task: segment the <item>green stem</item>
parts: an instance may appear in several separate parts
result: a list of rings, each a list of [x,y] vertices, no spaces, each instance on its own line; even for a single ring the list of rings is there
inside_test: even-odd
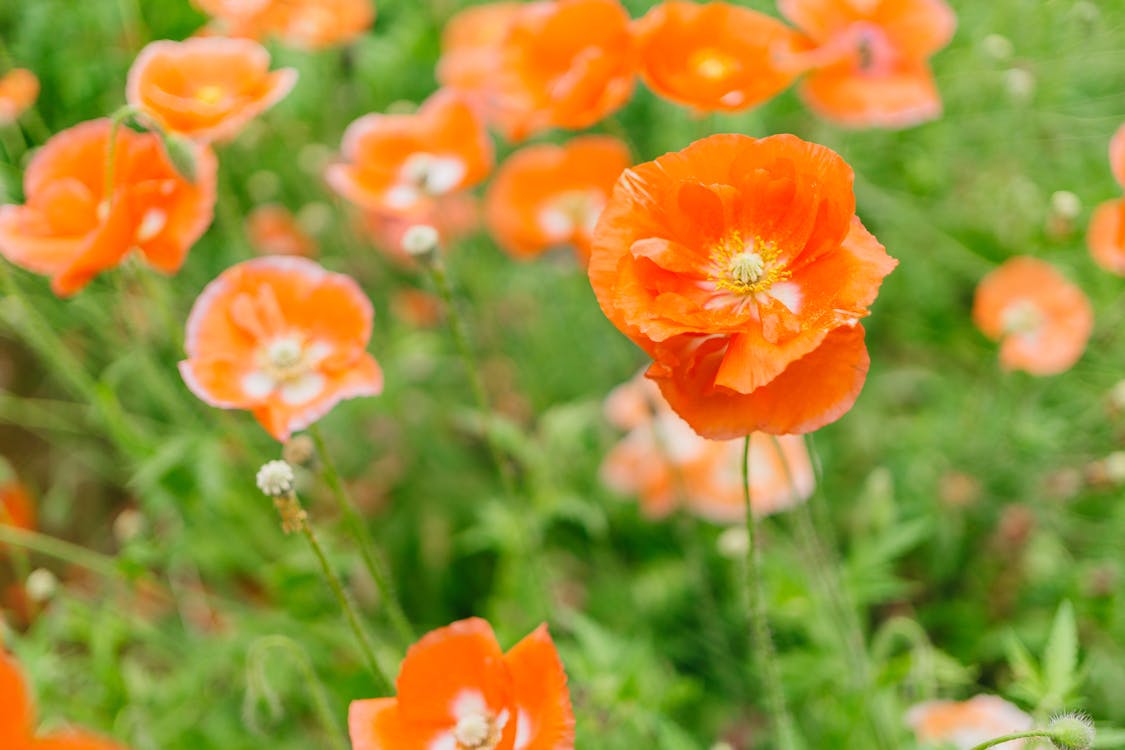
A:
[[[415,634],[405,614],[394,587],[391,574],[379,553],[367,527],[342,481],[318,425],[313,424],[308,431],[316,446],[324,480],[329,486],[351,534],[359,549],[368,572],[378,588],[388,617],[404,647],[415,641]]]
[[[973,747],[971,750],[986,750],[997,745],[1014,740],[1033,738],[1046,738],[1050,739],[1052,736],[1051,732],[1043,729],[1031,730],[1009,734],[989,740]]]
[[[35,532],[4,525],[0,525],[0,543],[13,545],[45,555],[89,570],[111,579],[118,579],[125,577],[112,558],[60,539]]]
[[[369,670],[376,680],[376,688],[380,695],[390,695],[393,691],[391,681],[379,664],[368,636],[361,623],[355,608],[337,576],[332,569],[311,525],[306,521],[301,525],[301,529],[320,565],[326,580],[337,599],[354,634]]]
[[[841,639],[854,689],[867,694],[873,693],[875,687],[867,644],[854,607],[839,575],[836,561],[832,560],[815,522],[807,502],[798,502],[793,514],[796,519],[799,539],[816,581],[838,625],[836,631]],[[883,709],[875,709],[869,715],[877,747],[894,750],[893,731]],[[770,435],[773,445],[781,463],[786,479],[795,500],[799,500],[799,492],[787,457],[778,436]],[[873,696],[872,704],[879,703]]]
[[[780,750],[793,750],[797,747],[795,730],[786,706],[782,681],[767,617],[767,607],[764,588],[761,546],[758,531],[758,520],[752,510],[750,483],[750,454],[751,440],[749,434],[745,439],[742,467],[742,472],[745,519],[749,548],[747,554],[749,609],[753,637],[752,641],[772,723],[777,733],[777,745]]]
[[[285,636],[274,635],[264,637],[254,642],[249,649],[247,658],[251,674],[257,675],[260,682],[269,684],[263,674],[266,652],[272,649],[281,650],[290,656],[305,679],[305,685],[311,693],[314,709],[323,728],[336,750],[348,750],[348,744],[335,718],[325,688],[305,650],[293,640]]]

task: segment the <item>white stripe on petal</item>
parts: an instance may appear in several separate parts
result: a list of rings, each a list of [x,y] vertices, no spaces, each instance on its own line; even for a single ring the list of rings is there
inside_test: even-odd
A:
[[[298,406],[313,400],[324,391],[326,384],[326,379],[321,373],[307,373],[292,381],[286,383],[280,387],[280,395],[283,402],[290,406]]]
[[[247,396],[256,399],[261,399],[266,397],[272,393],[277,385],[276,381],[265,372],[255,371],[246,375],[242,378],[241,385],[242,389]]]

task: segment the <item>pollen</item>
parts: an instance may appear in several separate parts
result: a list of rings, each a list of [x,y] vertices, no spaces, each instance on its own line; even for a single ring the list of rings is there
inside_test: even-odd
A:
[[[212,105],[217,104],[225,95],[225,91],[221,86],[215,85],[204,85],[195,90],[194,95],[195,99],[205,104]]]
[[[746,243],[739,232],[734,232],[713,248],[711,253],[712,267],[711,278],[718,288],[737,294],[748,295],[766,290],[775,283],[789,277],[791,273],[778,262],[780,251],[776,244],[764,242],[759,236]]]
[[[501,736],[500,730],[495,721],[485,714],[473,712],[461,717],[454,728],[453,734],[458,750],[493,750],[499,743]]]

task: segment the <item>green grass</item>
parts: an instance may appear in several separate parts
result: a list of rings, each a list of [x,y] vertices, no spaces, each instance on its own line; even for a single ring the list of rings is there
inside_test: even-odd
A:
[[[302,81],[288,98],[220,153],[223,214],[171,280],[123,270],[101,277],[73,301],[55,300],[43,279],[7,267],[29,304],[0,299],[0,450],[37,491],[44,532],[108,554],[116,579],[32,554],[65,582],[42,616],[7,640],[33,678],[45,723],[73,721],[111,734],[137,750],[325,747],[302,672],[283,652],[254,646],[279,634],[300,645],[323,681],[341,727],[349,700],[371,696],[362,662],[302,540],[282,535],[272,506],[254,488],[254,471],[279,450],[247,414],[212,411],[186,391],[173,365],[181,355],[161,316],[180,322],[204,283],[250,252],[238,220],[259,200],[328,207],[333,219],[320,239],[325,266],[355,275],[378,308],[372,350],[386,371],[386,394],[340,405],[322,427],[394,570],[407,612],[420,632],[471,614],[488,615],[506,647],[538,624],[537,602],[547,595],[578,714],[579,748],[707,748],[720,738],[762,734],[761,691],[748,649],[741,563],[719,554],[719,527],[685,517],[655,524],[598,484],[597,465],[617,437],[600,415],[602,397],[643,365],[644,357],[602,317],[582,271],[567,261],[514,264],[482,234],[464,241],[450,260],[494,398],[515,406],[505,434],[520,457],[521,505],[506,502],[475,427],[471,393],[445,329],[417,330],[388,309],[393,289],[427,286],[424,278],[393,266],[353,234],[347,212],[319,178],[320,155],[335,148],[348,121],[431,92],[441,24],[463,2],[381,0],[375,30],[352,48],[312,54],[272,47],[276,64],[299,67]],[[618,118],[639,161],[682,147],[705,132],[793,133],[835,148],[856,168],[858,214],[898,260],[868,322],[872,372],[854,411],[814,437],[824,471],[819,509],[861,603],[864,625],[883,645],[877,696],[847,691],[849,665],[783,516],[766,523],[767,582],[787,693],[809,748],[863,748],[871,711],[899,713],[914,699],[1000,693],[1031,709],[1082,708],[1102,724],[1125,725],[1125,506],[1120,488],[1081,482],[1086,465],[1123,447],[1125,416],[1108,409],[1108,391],[1125,376],[1121,280],[1096,268],[1084,248],[1084,226],[1097,203],[1120,194],[1107,166],[1106,143],[1125,115],[1125,4],[1051,0],[956,1],[958,36],[933,61],[947,111],[941,120],[903,132],[843,132],[810,116],[792,91],[746,115],[696,120],[642,88]],[[132,0],[19,0],[0,4],[0,35],[10,59],[40,74],[44,94],[24,133],[29,141],[119,108],[132,56],[120,15]],[[1084,288],[1099,319],[1085,358],[1065,375],[1042,379],[1000,371],[995,346],[975,330],[969,316],[974,286],[997,263],[1019,253],[1048,259]],[[28,315],[43,317],[105,392],[115,393],[140,439],[127,451],[109,437],[102,416],[27,344]],[[1082,660],[1072,692],[1056,701],[1011,663],[1016,638],[1038,659],[1063,601],[1073,604]],[[356,556],[323,487],[306,477],[304,495],[383,648],[394,650]],[[183,0],[141,0],[143,38],[185,38],[204,20]],[[21,201],[20,131],[8,130],[0,170],[0,200]],[[1048,233],[1050,196],[1061,189],[1076,193],[1083,209],[1068,232]],[[942,485],[953,472],[970,476],[980,491],[964,508],[942,501]],[[145,576],[170,593],[174,606],[147,610],[137,582]],[[140,511],[144,528],[129,540],[114,535],[114,519],[127,507]],[[1011,70],[1030,73],[1035,89],[1025,98],[1010,93]],[[985,39],[996,33],[1012,41],[1011,58],[990,57]],[[1078,490],[1064,497],[1054,489],[1061,472],[1078,472]],[[918,623],[913,642],[895,635],[905,621]],[[1031,519],[1025,534],[1012,535],[1014,513]],[[651,4],[626,2],[636,16]],[[744,3],[774,14],[771,2]]]

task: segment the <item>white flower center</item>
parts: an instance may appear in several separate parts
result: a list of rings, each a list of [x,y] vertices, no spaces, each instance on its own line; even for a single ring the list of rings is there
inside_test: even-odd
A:
[[[440,196],[450,192],[458,186],[465,175],[466,169],[464,163],[459,159],[452,157],[435,155],[427,152],[419,152],[411,155],[403,164],[400,174],[403,184],[399,187],[405,187],[430,196]]]
[[[1028,300],[1020,300],[1006,307],[1002,314],[1002,325],[1005,333],[1017,335],[1025,335],[1035,332],[1040,326],[1042,319],[1041,315],[1035,304]]]
[[[289,372],[300,364],[303,358],[303,347],[300,341],[292,337],[288,337],[275,340],[269,344],[266,350],[266,358],[270,367],[277,371]]]
[[[453,732],[453,736],[456,741],[458,750],[492,750],[498,745],[501,738],[500,728],[489,716],[483,713],[474,712],[464,715],[459,719]]]

